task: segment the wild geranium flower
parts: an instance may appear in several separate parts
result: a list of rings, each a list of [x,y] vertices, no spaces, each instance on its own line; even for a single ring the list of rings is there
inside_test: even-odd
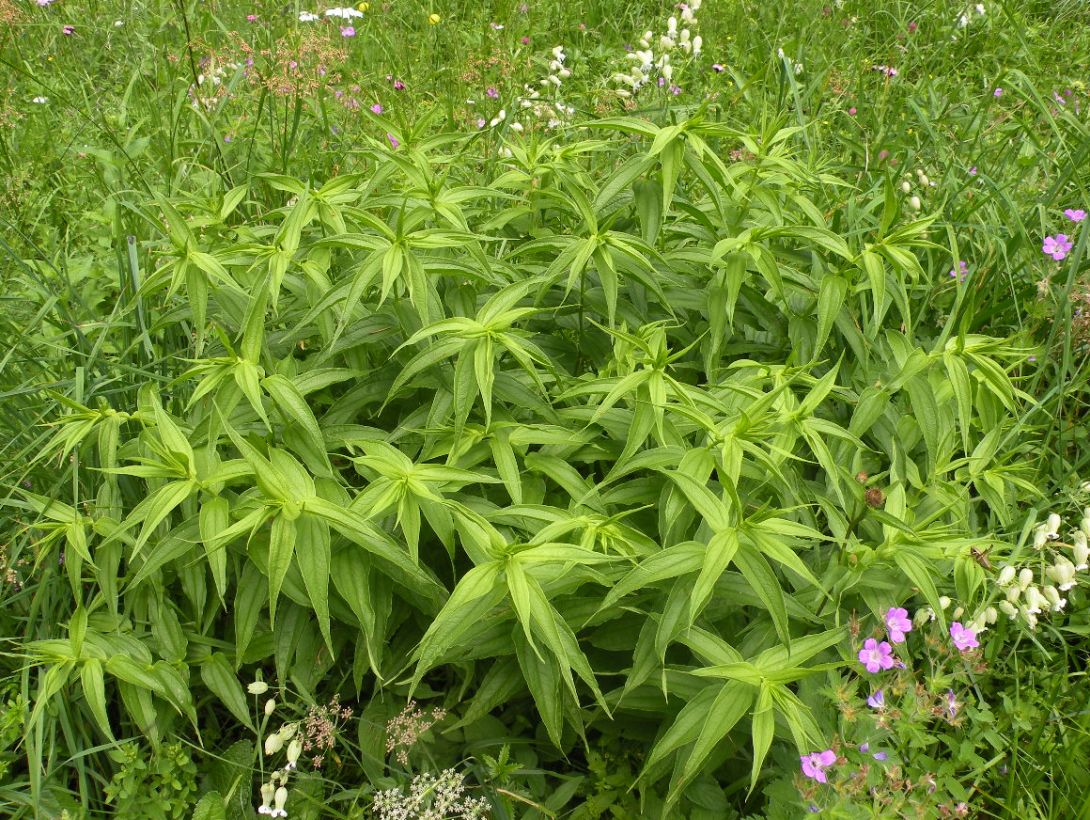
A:
[[[399,147],[400,143],[393,134],[388,132],[386,136],[391,146],[391,148],[396,150]]]
[[[979,647],[979,643],[977,639],[976,634],[973,630],[965,627],[959,622],[955,621],[950,625],[950,634],[956,648],[962,652]]]
[[[1065,234],[1057,234],[1055,237],[1051,236],[1046,236],[1043,242],[1042,249],[1044,253],[1056,261],[1060,261],[1064,259],[1072,247],[1072,243]]]
[[[724,65],[718,63],[714,63],[711,67],[714,72],[721,73],[726,70]]]
[[[883,709],[885,706],[884,690],[879,689],[867,698],[867,705],[875,709]]]
[[[805,776],[820,783],[827,783],[827,776],[824,770],[836,762],[837,756],[831,748],[818,753],[800,756],[802,772]]]
[[[892,607],[886,613],[884,617],[885,624],[889,633],[889,639],[894,644],[904,643],[906,639],[905,633],[912,631],[912,623],[908,615],[907,609],[898,607]]]
[[[946,698],[947,705],[946,710],[947,715],[951,719],[955,718],[959,710],[960,706],[956,699],[956,696],[952,689],[947,691]]]
[[[62,33],[66,36],[70,36],[75,33],[75,27],[72,25],[64,25],[62,28]]]
[[[885,641],[879,642],[875,639],[871,638],[866,640],[858,655],[859,660],[870,674],[876,673],[882,670],[887,670],[892,668],[894,664],[891,645]]]
[[[1004,93],[1004,89],[1000,87],[996,87],[993,93],[993,97],[997,98],[1001,97]]]
[[[1078,223],[1086,219],[1087,214],[1085,210],[1079,209],[1069,209],[1064,210],[1064,215],[1073,222]]]
[[[350,38],[355,36],[356,32],[353,26],[345,26],[340,29],[342,37]]]
[[[957,269],[953,269],[949,271],[949,276],[963,283],[967,278],[969,272],[967,262],[963,260],[959,260],[958,267]]]
[[[486,95],[490,98],[495,99],[499,97],[499,91],[494,87],[489,87],[486,91]]]

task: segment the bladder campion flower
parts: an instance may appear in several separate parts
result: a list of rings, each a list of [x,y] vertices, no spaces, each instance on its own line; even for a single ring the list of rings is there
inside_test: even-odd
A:
[[[890,640],[894,644],[904,643],[906,639],[905,633],[912,631],[912,623],[905,608],[893,607],[888,610],[884,617]]]
[[[1072,243],[1065,234],[1057,234],[1055,237],[1047,235],[1044,239],[1042,249],[1044,253],[1056,261],[1060,261],[1064,259],[1072,247]]]
[[[818,753],[800,756],[802,772],[806,777],[821,783],[827,783],[827,776],[824,769],[836,762],[837,756],[831,748]]]
[[[878,642],[874,637],[866,640],[858,655],[859,660],[870,674],[876,673],[882,670],[887,670],[892,668],[894,664],[891,645],[887,641]]]
[[[960,622],[954,621],[950,627],[950,634],[956,648],[963,652],[980,646],[974,630],[964,627]]]

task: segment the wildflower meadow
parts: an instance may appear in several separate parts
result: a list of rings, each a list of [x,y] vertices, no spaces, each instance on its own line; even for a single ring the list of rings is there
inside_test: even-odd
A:
[[[1082,0],[937,1],[533,0],[476,5],[436,0],[377,0],[341,7],[292,0],[0,0],[0,817],[19,818],[507,819],[1090,818],[1090,221],[1090,7]]]

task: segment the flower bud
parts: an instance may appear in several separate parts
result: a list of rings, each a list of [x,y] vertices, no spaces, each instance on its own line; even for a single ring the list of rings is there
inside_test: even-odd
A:
[[[1062,524],[1062,519],[1057,513],[1051,513],[1048,517],[1045,525],[1046,529],[1046,537],[1050,540],[1059,540],[1059,530]]]
[[[1028,568],[1023,568],[1018,575],[1018,579],[1019,585],[1023,591],[1033,583],[1034,577],[1032,570]]]
[[[951,604],[951,599],[947,596],[940,596],[938,602],[942,610],[946,610]]]
[[[912,196],[909,201],[910,206],[915,210],[918,211],[922,209],[922,202],[918,196]]]
[[[1073,556],[1076,570],[1087,570],[1090,557],[1090,546],[1088,546],[1086,535],[1083,532],[1079,531],[1075,533],[1073,548]]]
[[[264,751],[266,756],[274,755],[282,749],[284,745],[284,739],[279,732],[266,737],[264,745]]]
[[[275,698],[271,698],[266,701],[264,708],[264,714],[267,716],[271,716],[275,709],[277,704]]]
[[[1041,612],[1043,607],[1048,607],[1049,603],[1040,592],[1036,586],[1030,586],[1025,592],[1025,608],[1028,613],[1033,614],[1037,614]]]
[[[919,609],[918,609],[914,616],[913,621],[916,626],[919,627],[934,618],[934,614],[929,607],[924,607]]]
[[[999,603],[999,609],[1012,620],[1018,615],[1018,608],[1008,601],[1004,600]]]
[[[1048,536],[1045,527],[1041,526],[1034,529],[1033,544],[1034,549],[1040,550],[1044,547],[1048,540]]]
[[[998,612],[994,606],[988,606],[985,611],[985,619],[986,623],[991,624],[996,623],[998,616]]]
[[[953,611],[952,618],[955,620],[960,620],[962,615],[964,614],[964,608],[960,606]]]
[[[264,815],[270,815],[272,811],[270,804],[274,801],[275,787],[271,782],[262,784],[260,788],[260,792],[262,797],[262,804],[258,809],[258,813]]]
[[[286,755],[287,761],[285,769],[295,769],[297,766],[297,762],[303,749],[303,743],[301,739],[297,737],[291,741],[288,747]]]
[[[1016,574],[1016,570],[1013,566],[1007,565],[1002,568],[998,576],[997,581],[998,585],[1005,587],[1009,585],[1014,581]]]
[[[1052,611],[1057,612],[1063,609],[1066,604],[1066,600],[1061,597],[1058,590],[1053,585],[1048,585],[1043,589],[1044,597],[1048,602]]]
[[[287,787],[281,786],[276,791],[274,797],[275,807],[271,813],[270,817],[288,817],[285,807],[288,795]]]
[[[261,695],[267,692],[269,688],[268,683],[258,680],[248,684],[247,691],[253,695]]]
[[[902,192],[907,194],[911,192],[911,186],[910,181],[906,180],[901,183],[901,188]]]

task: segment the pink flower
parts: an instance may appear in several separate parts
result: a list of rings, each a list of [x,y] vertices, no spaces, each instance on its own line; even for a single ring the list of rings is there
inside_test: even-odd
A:
[[[883,709],[885,706],[884,690],[879,689],[867,698],[867,703],[871,708],[878,709]]]
[[[879,643],[876,639],[871,638],[866,640],[858,655],[859,660],[870,674],[876,673],[882,670],[887,670],[892,668],[894,664],[891,645],[887,642],[883,641]]]
[[[70,36],[75,33],[75,27],[72,25],[64,25],[62,28],[62,33],[66,36]]]
[[[1065,234],[1058,234],[1054,237],[1047,235],[1044,239],[1042,249],[1045,254],[1057,261],[1063,260],[1072,247],[1072,243]]]
[[[399,79],[394,79],[392,82],[393,88],[397,91],[401,91],[406,88],[405,84]]]
[[[353,26],[345,26],[340,29],[342,37],[349,38],[355,36],[356,32]]]
[[[376,103],[370,107],[371,112],[377,115],[381,115],[384,109],[381,104]]]
[[[499,97],[499,91],[494,87],[489,87],[486,91],[486,95],[490,98],[495,99]]]
[[[721,73],[725,70],[725,66],[718,63],[714,63],[711,67],[713,71],[717,73]]]
[[[967,650],[979,647],[979,643],[977,639],[976,634],[973,630],[965,627],[959,622],[954,621],[950,627],[950,635],[957,649],[963,652]]]
[[[386,136],[391,146],[391,148],[396,150],[400,144],[398,140],[392,134],[388,132]]]
[[[958,268],[949,271],[949,276],[963,283],[967,278],[969,273],[967,263],[962,259],[958,264]],[[893,641],[896,643],[899,641]]]
[[[993,97],[997,98],[1001,97],[1004,93],[1004,89],[1000,87],[996,87],[993,93]]]
[[[478,129],[483,129],[487,125],[487,121],[483,118],[479,118],[476,123]]]
[[[530,39],[528,36],[524,36],[520,38],[520,43],[523,45],[529,45],[530,43]]]
[[[1066,209],[1063,214],[1073,222],[1078,223],[1084,220],[1087,215],[1086,211],[1081,209]]]
[[[956,700],[956,696],[953,690],[948,690],[946,697],[947,704],[946,711],[950,719],[954,719],[959,711],[960,705]]]
[[[918,28],[918,23],[915,21],[913,21],[908,24],[908,31],[910,34],[916,32]]]
[[[827,783],[827,776],[824,769],[836,762],[837,756],[833,750],[829,749],[818,753],[800,756],[802,772],[806,777],[821,783]]]
[[[254,14],[250,14],[246,16],[246,20],[251,23],[253,23],[257,21],[258,20],[258,16]]]
[[[970,168],[968,172],[970,176],[976,176],[978,172],[977,165],[976,167],[975,165]]]
[[[912,623],[905,608],[894,607],[889,609],[885,614],[884,619],[889,635],[890,641],[894,644],[904,643],[906,639],[905,633],[912,631]]]
[[[849,116],[855,116],[857,112],[857,108],[853,106],[848,109]]]

